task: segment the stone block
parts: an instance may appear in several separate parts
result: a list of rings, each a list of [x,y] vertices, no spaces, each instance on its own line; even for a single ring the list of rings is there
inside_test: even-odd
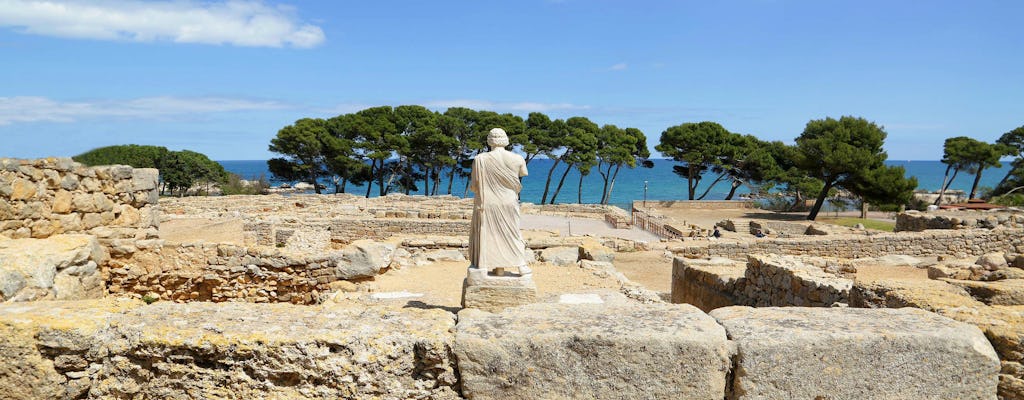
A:
[[[892,308],[913,307],[931,311],[953,307],[976,307],[984,305],[970,296],[963,288],[938,280],[930,280],[917,279],[911,280],[887,279],[856,281],[850,292],[850,306],[860,308]]]
[[[941,280],[963,288],[972,296],[980,301],[990,305],[1024,305],[1024,279],[1010,279],[987,282],[947,279],[941,279]]]
[[[473,308],[491,312],[499,312],[507,308],[530,304],[537,301],[537,289],[531,275],[522,276],[508,272],[501,276],[493,276],[481,269],[472,267],[467,269],[467,277],[463,282],[462,305],[467,308]]]
[[[0,345],[0,398],[49,399],[69,398],[66,393],[88,393],[88,398],[119,398],[130,392],[132,398],[276,399],[324,398],[369,399],[420,399],[457,400],[457,379],[452,351],[454,318],[444,310],[374,310],[237,303],[201,303],[179,304],[161,301],[147,307],[138,301],[103,300],[99,301],[35,303],[15,306],[0,305],[0,332],[5,340]]]
[[[566,266],[575,265],[579,259],[579,253],[578,246],[559,246],[546,248],[540,251],[540,260],[546,262],[560,266]]]
[[[37,185],[27,179],[17,178],[12,181],[10,199],[13,200],[27,200],[33,198],[37,192]]]
[[[157,169],[147,168],[137,168],[132,170],[131,175],[131,191],[135,192],[156,190],[157,189],[159,172]]]
[[[100,274],[96,267],[106,262],[106,254],[95,237],[87,235],[57,235],[44,239],[17,239],[0,241],[0,292],[5,301],[34,300],[45,298],[75,299],[96,298],[103,295],[103,286],[96,287]]]
[[[455,348],[462,380],[463,395],[471,399],[669,399],[723,399],[732,350],[723,328],[701,311],[689,305],[644,305],[608,299],[604,304],[537,304],[509,309],[498,315],[468,308],[459,313]]]
[[[579,260],[587,260],[603,262],[613,262],[615,257],[615,250],[596,243],[585,243],[579,247]]]
[[[915,308],[889,309],[818,308],[769,308],[727,307],[712,311],[711,316],[724,326],[730,338],[737,346],[737,357],[729,399],[995,399],[1000,360],[979,328]]]
[[[335,279],[350,279],[374,276],[382,269],[389,266],[396,248],[395,244],[375,242],[368,240],[355,242],[341,253],[341,257],[335,260]]]

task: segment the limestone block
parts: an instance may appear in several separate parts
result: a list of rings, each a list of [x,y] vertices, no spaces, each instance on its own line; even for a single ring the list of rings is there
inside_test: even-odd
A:
[[[423,253],[421,256],[428,260],[433,262],[440,261],[465,261],[467,260],[464,254],[460,251],[456,249],[440,249]]]
[[[71,191],[76,190],[79,186],[80,182],[78,176],[72,173],[65,173],[63,177],[61,178],[60,187],[65,190]]]
[[[640,305],[635,303],[607,301],[603,304],[536,304],[509,309],[499,315],[466,308],[459,313],[455,349],[462,379],[463,395],[471,399],[669,399],[723,399],[732,348],[726,338],[724,329],[704,313],[689,305]]]
[[[37,192],[37,186],[27,179],[17,178],[12,181],[11,186],[12,191],[9,197],[12,200],[27,200],[33,198]]]
[[[809,225],[804,233],[806,235],[817,235],[821,236],[825,235],[829,235],[829,232],[821,227],[820,227],[816,225]]]
[[[711,316],[724,326],[729,336],[738,346],[730,399],[893,399],[995,399],[999,361],[992,347],[978,328],[916,308],[888,309],[818,308],[769,308],[727,307],[712,311]]]
[[[559,246],[546,248],[540,251],[540,257],[541,261],[548,262],[555,265],[564,266],[575,265],[579,259],[579,251],[577,246],[570,247],[566,246]]]
[[[389,266],[396,247],[394,244],[376,242],[369,240],[355,242],[343,251],[340,258],[334,263],[335,278],[340,279],[350,279],[377,275],[381,269]]]
[[[16,398],[62,398],[73,390],[88,394],[88,398],[119,398],[130,392],[132,397],[170,399],[198,398],[249,399],[345,398],[358,399],[421,399],[454,400],[459,398],[453,387],[457,384],[452,351],[454,321],[452,315],[441,310],[418,310],[355,309],[236,303],[202,303],[178,304],[162,301],[146,307],[140,301],[104,301],[34,303],[15,307],[0,305],[0,332],[5,339],[0,346],[0,389]]]
[[[142,191],[148,191],[155,190],[158,185],[158,180],[159,172],[157,169],[147,168],[138,168],[131,171],[131,191],[135,192]]]
[[[102,296],[103,292],[102,286],[95,286],[99,279],[99,272],[96,266],[106,262],[106,254],[94,236],[86,235],[58,235],[43,239],[20,239],[0,241],[0,291],[6,301],[29,300],[50,297],[73,299],[94,298]]]
[[[913,280],[882,279],[866,281],[856,281],[850,293],[850,306],[861,308],[892,308],[913,307],[933,311],[946,308],[957,307],[976,307],[984,305],[970,296],[963,288],[938,280]]]
[[[6,220],[14,218],[15,212],[14,208],[6,199],[0,198],[0,221]]]
[[[64,190],[60,190],[55,193],[53,204],[51,209],[53,213],[64,214],[70,213],[72,210],[72,196],[71,192]]]
[[[1024,305],[1024,279],[1011,279],[988,282],[947,279],[941,279],[941,280],[965,289],[975,298],[989,305]]]
[[[1000,269],[1008,267],[1008,264],[1003,254],[1004,253],[987,253],[978,258],[976,264],[980,265],[987,268],[989,270],[993,270]]]
[[[586,260],[608,262],[613,262],[615,257],[615,251],[612,249],[596,243],[585,243],[579,247],[579,259]]]
[[[462,305],[467,308],[473,308],[491,312],[499,312],[507,308],[530,304],[537,301],[537,289],[531,275],[520,276],[507,271],[504,276],[492,276],[482,269],[470,267],[467,271],[467,277],[463,282]]]

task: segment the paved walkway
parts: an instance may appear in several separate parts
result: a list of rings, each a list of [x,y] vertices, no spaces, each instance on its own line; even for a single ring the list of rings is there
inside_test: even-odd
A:
[[[570,218],[562,216],[523,214],[521,220],[521,230],[541,230],[558,231],[562,236],[577,235],[590,235],[608,237],[615,237],[632,240],[640,240],[650,242],[657,242],[661,239],[652,233],[634,227],[629,229],[614,229],[610,224],[603,220],[584,218]]]

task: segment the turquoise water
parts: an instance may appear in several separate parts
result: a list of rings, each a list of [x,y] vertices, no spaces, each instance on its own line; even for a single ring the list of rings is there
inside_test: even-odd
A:
[[[616,181],[612,195],[611,203],[627,208],[631,201],[644,199],[645,183],[647,188],[646,195],[649,200],[678,200],[686,198],[686,181],[672,172],[673,160],[655,159],[653,168],[622,169]],[[946,166],[938,161],[888,161],[888,165],[897,165],[905,167],[908,176],[918,177],[919,189],[936,190],[941,186]],[[547,159],[535,159],[529,165],[530,175],[523,180],[522,202],[539,203],[543,193],[546,176],[553,162]],[[271,177],[264,160],[228,160],[219,162],[229,171],[248,179],[263,175]],[[594,203],[599,202],[603,183],[595,168],[583,181],[582,203]],[[557,199],[557,203],[576,203],[579,173],[574,169],[569,174]],[[1002,168],[992,168],[984,171],[980,186],[994,187],[1010,169],[1005,161]],[[974,177],[961,171],[951,188],[969,191]],[[713,188],[705,199],[710,200],[722,199],[727,195],[729,188],[728,182],[722,182]],[[465,180],[457,178],[452,191],[454,195],[461,196],[465,193]],[[365,194],[366,187],[348,184],[347,193]],[[561,164],[554,173],[551,191],[553,192],[564,168]],[[697,194],[701,194],[715,177],[709,176],[698,189]],[[447,193],[448,181],[444,179],[438,191],[441,195]],[[328,188],[326,193],[333,193],[334,189],[330,182],[324,181]],[[750,193],[746,187],[741,187],[736,193]],[[375,196],[378,190],[375,186],[370,196]],[[283,181],[273,181],[275,186]]]

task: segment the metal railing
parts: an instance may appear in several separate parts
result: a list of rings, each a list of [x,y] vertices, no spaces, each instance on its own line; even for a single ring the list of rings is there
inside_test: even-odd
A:
[[[669,239],[682,238],[684,235],[678,230],[666,224],[662,218],[652,216],[643,211],[639,210],[634,207],[632,210],[632,225],[652,233],[660,237]]]

